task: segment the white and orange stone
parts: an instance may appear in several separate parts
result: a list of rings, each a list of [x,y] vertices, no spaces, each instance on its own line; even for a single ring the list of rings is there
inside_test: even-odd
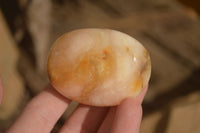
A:
[[[65,34],[60,37],[56,41],[53,45],[50,51],[47,65],[48,73],[49,78],[51,83],[57,91],[66,97],[77,102],[89,105],[98,106],[111,106],[118,105],[124,98],[129,97],[136,97],[147,85],[150,77],[151,69],[151,63],[149,55],[146,49],[136,40],[128,35],[118,31],[107,29],[80,29]]]

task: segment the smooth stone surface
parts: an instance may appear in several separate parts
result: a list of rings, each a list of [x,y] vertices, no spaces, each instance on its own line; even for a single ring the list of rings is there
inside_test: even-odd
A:
[[[136,97],[147,85],[150,77],[151,69],[151,63],[149,55],[147,51],[138,41],[126,34],[114,30],[104,29],[80,29],[65,34],[60,37],[53,45],[50,51],[48,61],[47,67],[48,71],[48,75],[51,83],[55,88],[59,92],[66,97],[70,99],[84,104],[96,106],[111,106],[118,105],[124,98],[129,97]]]

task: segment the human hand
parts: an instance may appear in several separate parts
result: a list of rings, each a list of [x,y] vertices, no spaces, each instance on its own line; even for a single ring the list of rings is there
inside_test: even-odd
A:
[[[142,116],[142,110],[141,103],[145,94],[147,89],[146,89],[136,98],[128,98],[123,101],[119,106],[115,107],[97,107],[89,106],[81,104],[78,107],[73,113],[66,121],[60,131],[60,133],[103,133],[120,133],[124,132],[129,133],[139,133],[140,124]],[[50,84],[49,86],[29,102],[29,103],[25,108],[22,113],[18,118],[8,130],[7,133],[49,133],[52,129],[57,121],[61,116],[68,106],[71,101],[67,99],[61,95],[57,92],[55,90]],[[0,91],[1,93],[2,87],[0,82]]]

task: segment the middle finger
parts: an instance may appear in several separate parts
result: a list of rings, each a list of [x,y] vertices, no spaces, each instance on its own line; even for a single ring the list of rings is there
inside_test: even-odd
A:
[[[92,133],[96,132],[104,119],[108,111],[108,107],[96,107],[85,105],[80,104],[78,107],[66,121],[62,128],[61,127],[60,133],[70,132],[77,133]]]

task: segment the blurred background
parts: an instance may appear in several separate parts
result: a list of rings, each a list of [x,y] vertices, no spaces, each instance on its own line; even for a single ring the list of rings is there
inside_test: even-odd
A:
[[[4,0],[0,0],[0,74],[2,78],[4,87],[4,97],[3,102],[0,108],[0,132],[4,132],[20,113],[23,108],[31,98],[41,91],[48,82],[46,71],[46,62],[48,51],[55,39],[64,33],[79,28],[86,28],[90,27],[99,28],[110,28],[124,32],[132,36],[141,42],[147,48],[150,53],[152,61],[152,76],[150,81],[149,90],[145,98],[143,105],[143,118],[141,126],[141,133],[200,133],[200,128],[199,124],[200,118],[200,21],[199,17],[200,11],[200,0],[83,0]],[[57,132],[67,117],[66,112],[56,125],[52,132]]]

